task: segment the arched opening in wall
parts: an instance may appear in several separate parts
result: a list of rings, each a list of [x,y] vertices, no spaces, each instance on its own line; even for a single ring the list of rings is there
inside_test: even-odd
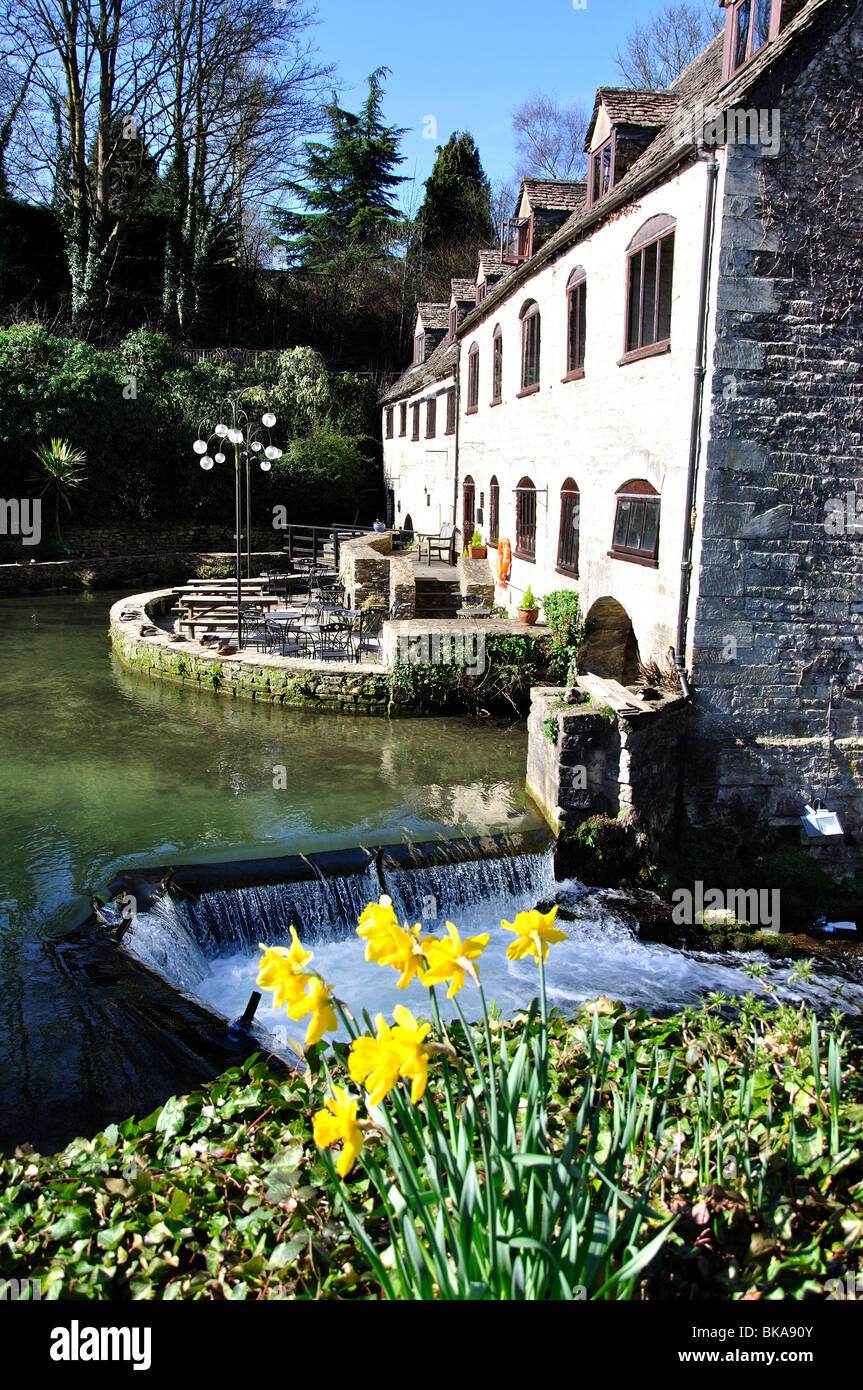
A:
[[[463,487],[462,530],[462,547],[469,545],[475,529],[475,484],[472,476],[468,475],[464,478]]]
[[[638,645],[629,615],[619,602],[611,597],[604,597],[597,600],[589,610],[585,624],[586,636],[579,655],[579,670],[628,685],[639,680],[640,670]]]

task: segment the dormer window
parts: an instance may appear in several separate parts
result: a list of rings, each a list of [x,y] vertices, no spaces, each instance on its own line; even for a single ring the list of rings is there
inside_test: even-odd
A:
[[[504,264],[520,264],[531,256],[533,221],[532,217],[519,218],[513,217],[504,220],[502,226],[501,259]]]
[[[482,304],[486,298],[488,286],[487,281],[484,280],[476,286],[476,305],[478,306]]]
[[[458,306],[454,304],[449,307],[449,327],[448,331],[449,341],[452,342],[455,340],[458,324]]]
[[[425,333],[422,332],[415,335],[414,342],[414,365],[419,365],[425,362]]]
[[[771,39],[778,33],[781,19],[781,0],[735,0],[727,6],[723,75],[724,80],[728,80],[741,68]]]
[[[606,141],[590,153],[588,188],[588,206],[591,206],[614,187],[615,145],[615,135],[613,131]]]

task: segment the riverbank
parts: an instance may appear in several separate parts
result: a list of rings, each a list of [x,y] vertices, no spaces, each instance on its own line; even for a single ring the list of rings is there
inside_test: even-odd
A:
[[[600,998],[569,1020],[551,1016],[551,1115],[555,1146],[562,1145],[590,1078],[584,1035],[595,1019],[599,1043],[610,1048],[612,1069],[595,1116],[601,1131],[610,1125],[619,1090],[635,1096],[644,1117],[621,1191],[647,1194],[653,1212],[640,1244],[672,1222],[665,1244],[639,1278],[634,1297],[651,1300],[828,1298],[844,1288],[844,1270],[854,1268],[863,1214],[860,1153],[863,1146],[863,1047],[840,1026],[816,1024],[808,1011],[749,998],[734,1012],[712,1000],[660,1020]],[[229,1071],[203,1089],[168,1101],[154,1113],[74,1142],[54,1158],[24,1150],[0,1162],[0,1277],[38,1280],[43,1299],[378,1299],[381,1291],[334,1198],[334,1187],[313,1140],[310,1121],[321,1095],[302,1082],[255,1062]],[[348,1180],[351,1203],[361,1212],[366,1182],[361,1159]],[[494,1025],[511,1047],[526,1024],[523,1015]],[[665,1124],[652,1068],[657,1059],[664,1075]],[[440,1065],[434,1065],[429,1088],[442,1101]],[[372,1225],[379,1250],[389,1242],[385,1230]]]

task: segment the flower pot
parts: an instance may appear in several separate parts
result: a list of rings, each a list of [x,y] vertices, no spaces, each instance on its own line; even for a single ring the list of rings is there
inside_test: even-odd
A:
[[[468,545],[468,554],[471,559],[483,559],[487,558],[487,547],[484,545]]]
[[[525,608],[521,607],[517,609],[520,622],[525,625],[534,625],[538,619],[539,613],[539,608]]]

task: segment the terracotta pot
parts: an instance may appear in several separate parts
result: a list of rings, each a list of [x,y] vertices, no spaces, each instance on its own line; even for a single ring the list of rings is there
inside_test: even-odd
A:
[[[521,607],[517,609],[520,622],[525,625],[534,625],[538,619],[540,608],[525,608]]]
[[[484,545],[468,545],[468,552],[470,559],[483,559],[487,558],[487,547]]]

